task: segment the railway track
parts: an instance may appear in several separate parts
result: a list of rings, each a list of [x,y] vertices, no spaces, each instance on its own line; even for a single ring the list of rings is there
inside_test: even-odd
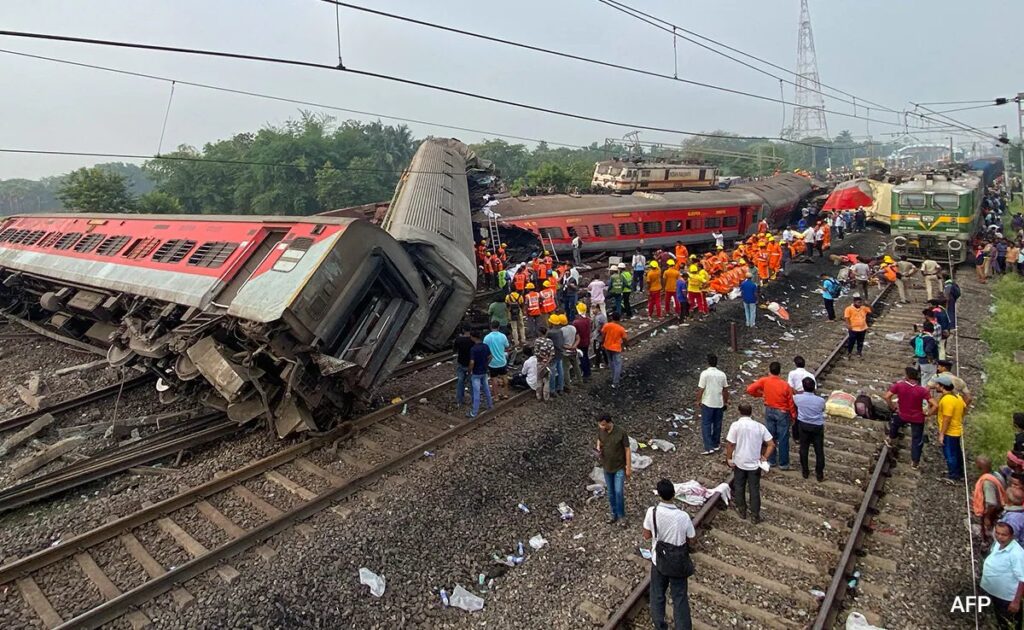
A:
[[[136,629],[151,623],[142,606],[166,592],[179,610],[194,601],[186,586],[187,581],[211,570],[228,584],[241,576],[229,561],[249,549],[269,563],[276,554],[269,539],[288,530],[309,537],[314,529],[302,521],[327,510],[344,519],[352,510],[338,503],[366,489],[368,485],[472,431],[510,409],[529,403],[535,395],[530,391],[515,394],[473,420],[448,413],[452,378],[367,414],[322,435],[298,443],[156,503],[0,567],[0,585],[14,585],[40,624],[48,628],[93,628],[123,617]],[[119,588],[105,571],[102,553],[109,553],[110,544],[144,571],[147,579],[129,588]],[[79,589],[97,590],[103,598],[87,607],[63,604],[45,580],[56,574],[79,583]],[[179,553],[186,553],[189,559],[178,563],[143,543],[156,537],[172,541]],[[630,331],[637,341],[677,321],[667,318]],[[204,545],[193,532],[212,530],[217,531],[218,543]],[[261,520],[246,527],[241,511],[259,514]],[[424,365],[438,361],[439,355],[421,359]]]
[[[758,526],[739,518],[716,493],[693,518],[699,538],[692,556],[698,571],[688,582],[693,627],[704,630],[725,626],[782,630],[805,628],[831,629],[854,608],[877,626],[896,622],[886,602],[886,590],[899,570],[894,559],[904,542],[899,533],[906,527],[911,495],[921,476],[909,466],[909,452],[899,441],[892,450],[884,445],[885,423],[829,417],[826,423],[825,482],[801,478],[796,443],[790,445],[792,471],[772,470],[761,482],[763,520]],[[804,339],[800,345],[783,346],[773,358],[787,365],[791,354],[802,353],[808,361],[821,360],[816,375],[820,393],[826,395],[836,389],[880,395],[901,375],[910,358],[909,342],[886,339],[887,333],[908,332],[921,318],[913,306],[899,307],[888,300],[895,292],[886,290],[873,300],[876,317],[869,333],[863,361],[843,358],[842,342],[832,344],[825,340]],[[650,627],[648,600],[649,576],[645,578],[608,617],[604,630]],[[733,478],[724,462],[716,463],[729,484]],[[756,369],[766,372],[768,358]],[[719,481],[702,480],[708,488]]]

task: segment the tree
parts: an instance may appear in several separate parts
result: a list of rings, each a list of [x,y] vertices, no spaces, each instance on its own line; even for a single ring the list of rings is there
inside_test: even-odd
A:
[[[134,200],[128,191],[125,177],[94,167],[79,169],[68,174],[60,186],[57,196],[67,209],[74,211],[99,212],[130,212],[134,210]]]
[[[137,201],[137,207],[140,212],[146,214],[179,214],[183,212],[181,202],[173,196],[165,192],[154,190],[140,196]]]

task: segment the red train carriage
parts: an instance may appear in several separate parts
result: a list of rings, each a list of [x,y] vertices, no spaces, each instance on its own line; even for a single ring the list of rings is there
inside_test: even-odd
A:
[[[813,189],[809,179],[795,175],[782,175],[758,182],[736,185],[727,190],[654,193],[636,193],[626,196],[592,195],[571,196],[559,195],[522,199],[514,198],[504,199],[493,208],[504,224],[528,230],[539,235],[545,244],[559,250],[568,250],[575,235],[582,237],[584,251],[624,251],[637,248],[664,248],[680,241],[689,245],[713,242],[712,232],[721,231],[727,239],[736,239],[752,231],[762,218],[774,225],[782,224],[796,205]]]
[[[412,260],[390,236],[365,220],[330,217],[214,217],[99,214],[59,214],[9,217],[0,224],[0,299],[8,312],[44,322],[71,335],[90,338],[108,348],[108,360],[116,366],[138,361],[159,373],[164,385],[181,391],[203,384],[207,401],[242,422],[264,414],[275,421],[279,435],[324,425],[351,403],[352,394],[366,391],[385,378],[411,349],[426,321],[425,295]]]

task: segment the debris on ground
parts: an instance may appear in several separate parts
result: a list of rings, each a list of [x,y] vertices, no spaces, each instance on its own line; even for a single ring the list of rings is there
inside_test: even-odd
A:
[[[480,597],[468,591],[458,583],[449,598],[449,602],[452,607],[459,608],[468,612],[475,612],[483,609],[484,605],[484,600]]]
[[[378,598],[382,596],[386,587],[385,577],[381,575],[376,574],[367,568],[364,567],[359,569],[359,577],[360,583],[369,586],[370,594]]]

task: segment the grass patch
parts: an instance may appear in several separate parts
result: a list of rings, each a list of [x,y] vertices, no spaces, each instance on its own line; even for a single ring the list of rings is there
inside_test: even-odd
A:
[[[1014,274],[1000,278],[992,287],[995,312],[982,328],[982,339],[989,345],[989,352],[984,359],[985,381],[982,391],[980,408],[973,413],[970,422],[973,429],[968,434],[968,445],[975,455],[987,455],[995,461],[1002,461],[1012,445],[1015,432],[1012,423],[1012,414],[1016,411],[1024,411],[1024,398],[1021,394],[1021,385],[1024,381],[1024,365],[1014,362],[1014,351],[1024,350],[1024,282]]]

